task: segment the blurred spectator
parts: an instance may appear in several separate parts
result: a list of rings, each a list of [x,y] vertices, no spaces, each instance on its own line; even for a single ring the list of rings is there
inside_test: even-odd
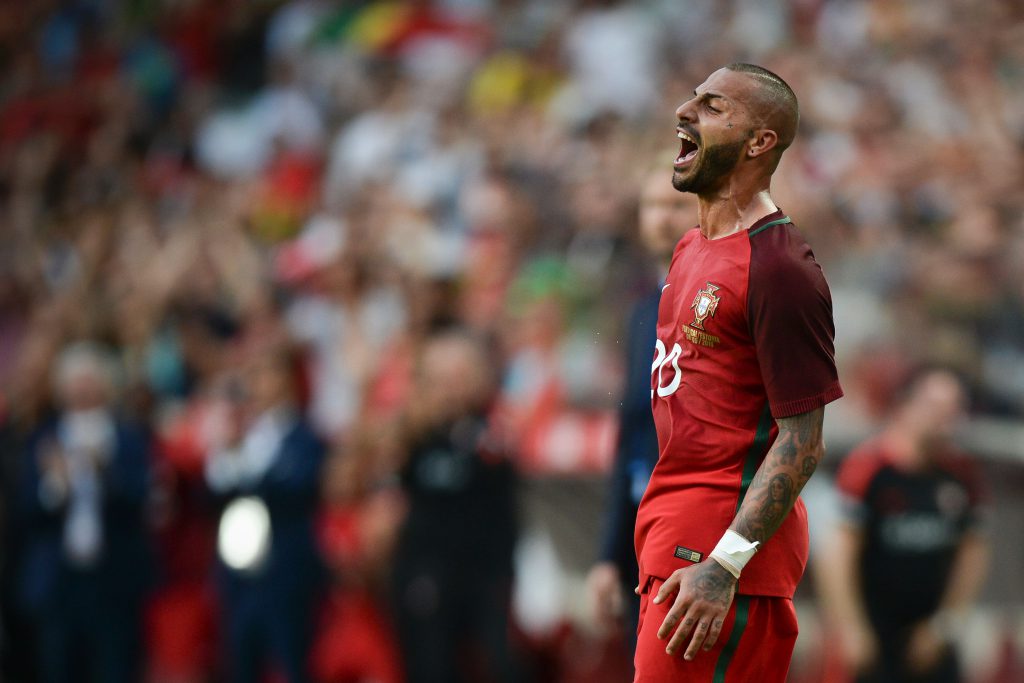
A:
[[[47,379],[59,351],[77,339],[102,340],[123,372],[115,415],[157,435],[156,485],[116,527],[143,526],[142,510],[152,510],[158,553],[158,591],[147,601],[148,674],[159,680],[205,680],[233,642],[210,635],[224,599],[241,593],[211,589],[217,535],[203,470],[226,411],[242,421],[236,439],[256,429],[246,408],[226,398],[251,362],[235,348],[268,343],[297,346],[303,368],[294,415],[330,447],[331,464],[304,489],[302,509],[321,520],[335,580],[322,617],[314,666],[323,680],[396,675],[385,663],[394,647],[379,602],[388,582],[390,537],[401,509],[393,505],[394,447],[363,449],[361,435],[382,433],[418,399],[410,377],[427,331],[442,320],[494,336],[505,442],[519,472],[530,478],[604,473],[613,456],[627,310],[650,286],[649,263],[630,240],[637,189],[629,179],[660,154],[666,169],[677,148],[671,113],[703,72],[737,59],[757,61],[785,75],[802,96],[802,132],[776,175],[775,195],[808,231],[834,290],[839,363],[850,394],[826,425],[850,443],[878,426],[904,368],[926,362],[948,363],[962,374],[982,415],[1019,419],[1024,402],[1024,11],[1019,2],[918,1],[588,0],[353,0],[117,2],[42,0],[0,3],[0,410],[7,491],[3,555],[4,595],[22,597],[26,566],[39,561],[38,517],[21,516],[34,492],[17,482],[42,474],[22,444],[53,418]],[[0,635],[4,680],[32,679],[23,601],[6,599],[2,611],[15,620]],[[586,623],[559,575],[544,589],[523,585],[554,617]],[[246,585],[253,602],[270,583],[220,567],[221,586]],[[365,650],[334,657],[347,625],[362,620]],[[334,514],[360,522],[354,551],[333,534]],[[335,476],[346,495],[317,510],[317,491]],[[591,548],[590,527],[572,534],[580,564]],[[74,589],[64,572],[51,581],[57,592]],[[553,550],[569,555],[568,535]],[[32,600],[31,623],[44,626]]]
[[[405,304],[394,287],[379,282],[380,276],[367,264],[347,253],[341,253],[315,273],[317,291],[296,298],[286,313],[292,338],[306,344],[311,365],[311,402],[308,413],[314,426],[325,436],[339,438],[349,431],[360,413],[367,382],[382,361],[380,351],[388,347],[404,322]]]
[[[639,574],[634,547],[634,531],[637,509],[658,458],[659,450],[651,410],[651,363],[656,336],[657,317],[662,284],[675,247],[682,235],[696,224],[696,197],[676,191],[661,170],[650,174],[644,181],[640,197],[639,237],[654,264],[657,277],[647,293],[634,306],[630,315],[625,352],[626,383],[619,411],[619,436],[606,505],[605,523],[599,561],[590,570],[588,584],[595,613],[600,623],[612,624],[621,618],[632,661],[640,606],[639,597],[633,591]]]
[[[144,431],[120,418],[115,411],[115,374],[112,360],[100,347],[82,342],[66,348],[56,362],[53,382],[59,412],[30,439],[24,462],[24,479],[21,490],[24,520],[30,527],[20,575],[21,598],[25,610],[34,617],[37,629],[39,671],[43,681],[138,681],[141,673],[142,644],[140,635],[143,600],[152,576],[146,509],[150,483],[149,474],[150,443]]]
[[[583,3],[584,7],[569,24],[564,41],[573,82],[560,96],[564,113],[574,118],[582,116],[584,121],[601,112],[610,111],[628,117],[635,117],[649,112],[655,103],[657,95],[655,86],[660,44],[663,36],[656,30],[655,15],[636,4],[606,0],[593,0]]]
[[[509,611],[513,551],[516,535],[515,477],[495,425],[488,417],[496,389],[494,369],[483,344],[462,331],[441,332],[426,340],[420,355],[414,394],[417,399],[409,406],[407,460],[402,470],[402,485],[408,497],[408,512],[397,541],[393,566],[395,615],[408,683],[457,683],[461,681],[522,681],[519,665],[509,642]]]
[[[845,502],[845,522],[837,531],[831,553],[826,558],[826,609],[831,609],[843,654],[857,681],[868,683],[954,683],[962,679],[954,642],[987,575],[988,543],[983,531],[985,499],[974,462],[954,448],[950,440],[963,415],[965,396],[958,378],[945,371],[929,371],[912,382],[884,433],[855,450],[843,463],[836,482]]]
[[[325,505],[320,516],[320,540],[332,577],[328,600],[312,655],[315,679],[324,683],[350,683],[356,681],[372,681],[376,683],[401,683],[405,680],[401,655],[385,605],[388,587],[388,572],[398,530],[406,515],[406,506],[397,487],[381,483],[381,479],[393,474],[397,456],[397,430],[389,423],[369,424],[349,436],[345,449],[333,455],[328,462],[324,476]]]
[[[222,503],[218,539],[221,606],[224,621],[225,665],[230,680],[241,683],[261,681],[268,663],[291,683],[309,680],[307,662],[315,614],[314,607],[322,581],[322,567],[314,538],[314,519],[324,447],[302,415],[298,400],[296,366],[289,352],[273,347],[259,350],[245,363],[242,375],[226,387],[228,401],[233,403],[221,443],[212,450],[206,464],[206,481],[211,491]]]

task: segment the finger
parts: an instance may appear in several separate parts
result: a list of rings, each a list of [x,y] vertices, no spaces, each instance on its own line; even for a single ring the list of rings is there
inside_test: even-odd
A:
[[[622,615],[624,611],[624,597],[620,589],[616,588],[611,595],[608,604],[608,608],[609,612],[614,618]]]
[[[699,621],[694,630],[692,638],[684,654],[684,660],[692,660],[699,651],[701,646],[704,642],[709,630],[711,619],[704,617]]]
[[[677,599],[666,615],[656,636],[660,639],[664,639],[668,637],[679,623],[685,614],[689,606],[687,601],[677,597]]]
[[[714,618],[710,626],[703,646],[705,651],[709,651],[713,648],[721,633],[724,623],[724,618]]]
[[[672,657],[682,650],[688,636],[698,621],[697,616],[691,613],[687,613],[681,621],[680,625],[672,636],[666,648],[666,652]]]
[[[653,601],[655,604],[659,604],[669,597],[672,593],[676,592],[679,584],[679,578],[674,574],[663,583]]]
[[[607,619],[607,607],[605,601],[603,600],[603,596],[595,595],[592,602],[594,614],[599,621],[603,621]]]

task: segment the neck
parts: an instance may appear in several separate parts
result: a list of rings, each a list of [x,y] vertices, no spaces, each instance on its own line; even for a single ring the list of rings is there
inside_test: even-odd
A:
[[[770,196],[768,178],[764,182],[752,187],[741,187],[738,183],[728,181],[720,187],[706,194],[698,195],[698,216],[701,233],[708,239],[719,239],[749,228],[760,219],[778,209]]]
[[[925,440],[921,436],[897,425],[895,425],[886,432],[884,437],[890,452],[903,467],[912,470],[923,469],[927,464],[927,457]]]

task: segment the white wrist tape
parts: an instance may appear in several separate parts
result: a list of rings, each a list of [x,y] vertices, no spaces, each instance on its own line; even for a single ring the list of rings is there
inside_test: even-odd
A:
[[[751,542],[739,534],[729,529],[724,534],[709,556],[718,562],[737,579],[746,565],[757,551],[760,542]]]

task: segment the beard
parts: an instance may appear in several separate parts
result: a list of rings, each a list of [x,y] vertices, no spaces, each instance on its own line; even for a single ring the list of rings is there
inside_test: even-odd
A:
[[[731,142],[721,143],[703,148],[700,152],[693,166],[684,172],[674,171],[672,179],[672,183],[676,190],[700,195],[708,193],[716,189],[733,170],[739,162],[741,150],[746,146],[746,140],[741,139]]]

